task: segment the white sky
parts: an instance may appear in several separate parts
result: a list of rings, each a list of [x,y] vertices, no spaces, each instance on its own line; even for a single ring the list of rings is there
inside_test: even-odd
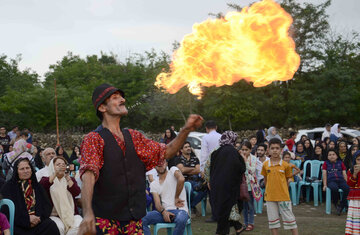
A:
[[[130,53],[137,52],[141,53],[152,48],[158,51],[163,50],[170,53],[172,48],[172,44],[175,40],[180,41],[185,34],[191,33],[193,23],[204,21],[209,18],[208,13],[229,12],[226,3],[232,2],[244,6],[256,0],[184,0],[180,1],[164,0],[60,0],[0,0],[0,54],[4,54],[11,58],[15,58],[17,54],[22,54],[21,69],[30,68],[42,75],[47,71],[50,64],[54,64],[70,51],[77,55],[84,56],[92,54],[100,54],[100,51],[107,52],[113,52],[118,55],[120,59],[127,57]],[[360,32],[360,0],[333,0],[332,5],[329,9],[330,21],[331,26],[335,31],[346,34],[353,30]],[[307,2],[318,3],[326,0],[307,0]]]

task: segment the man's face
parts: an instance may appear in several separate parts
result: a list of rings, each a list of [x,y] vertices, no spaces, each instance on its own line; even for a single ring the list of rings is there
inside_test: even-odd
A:
[[[257,152],[257,157],[259,157],[259,158],[264,156],[265,154],[265,150],[263,146],[259,146],[257,149],[256,154]]]
[[[155,166],[155,168],[158,174],[163,174],[165,173],[167,169],[166,170],[167,166],[167,162],[165,160],[163,163],[158,165],[159,166]]]
[[[186,143],[181,150],[182,153],[187,155],[191,153],[191,148],[190,144]]]
[[[5,127],[1,127],[0,130],[0,134],[2,135],[6,133],[6,128]]]
[[[257,140],[254,136],[253,138],[250,139],[250,142],[253,147],[256,143],[257,141]]]
[[[116,92],[110,96],[104,103],[99,106],[99,111],[101,111],[101,112],[111,116],[124,116],[128,114],[128,111],[126,107],[125,106],[125,99],[121,96],[120,92]]]
[[[273,144],[271,145],[270,145],[269,149],[269,153],[271,157],[279,157],[281,152],[281,148],[279,144]]]
[[[329,133],[331,129],[331,127],[330,126],[326,126],[326,129]]]
[[[51,148],[47,148],[49,149],[45,149],[43,152],[43,154],[42,159],[46,166],[48,166],[49,165],[51,160],[56,156],[55,150]]]

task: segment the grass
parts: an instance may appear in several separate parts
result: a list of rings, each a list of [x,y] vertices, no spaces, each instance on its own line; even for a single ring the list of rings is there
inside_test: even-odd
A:
[[[297,222],[299,233],[301,235],[337,235],[344,234],[346,219],[346,214],[344,213],[340,216],[334,215],[334,208],[332,206],[333,212],[330,216],[325,213],[325,204],[324,202],[317,207],[314,207],[312,202],[308,203],[302,203],[299,205],[292,208],[295,215]],[[194,235],[204,235],[215,234],[216,228],[216,223],[207,223],[204,221],[210,218],[210,209],[208,205],[207,209],[207,213],[205,217],[197,217],[192,220],[192,231]],[[250,235],[266,235],[271,234],[268,226],[266,208],[264,207],[263,213],[255,215],[255,227],[253,231],[249,232],[246,231],[241,234]],[[291,231],[285,231],[282,226],[279,230],[279,235],[291,234]],[[159,234],[163,235],[167,234],[165,229],[161,229]],[[230,234],[235,234],[235,230],[231,227]],[[200,203],[197,208],[200,212]]]

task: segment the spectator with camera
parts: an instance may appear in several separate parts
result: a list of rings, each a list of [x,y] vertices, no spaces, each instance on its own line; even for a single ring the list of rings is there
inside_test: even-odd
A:
[[[152,193],[155,205],[156,210],[147,213],[145,217],[142,218],[143,226],[143,230],[145,235],[150,235],[151,233],[148,225],[167,222],[172,222],[176,224],[173,234],[176,235],[180,235],[184,234],[185,227],[188,220],[189,219],[187,202],[185,189],[184,186],[185,179],[180,170],[175,166],[167,170],[167,163],[168,162],[164,161],[154,168],[158,171],[159,178],[153,181],[150,185],[150,192]]]
[[[195,217],[199,213],[196,208],[196,206],[206,195],[207,191],[207,187],[205,181],[201,178],[200,173],[200,164],[199,160],[193,152],[191,147],[190,142],[186,141],[183,146],[180,150],[181,154],[178,159],[177,165],[176,165],[183,175],[185,179],[185,181],[190,182],[192,186],[191,195],[192,200],[191,201],[191,207],[192,213]]]
[[[55,157],[50,163],[48,167],[50,177],[42,177],[40,183],[44,188],[47,192],[48,195],[51,200],[53,206],[53,210],[50,218],[56,223],[60,233],[60,235],[76,235],[81,222],[82,218],[79,214],[78,210],[76,206],[75,197],[79,195],[81,191],[75,179],[69,175],[69,169],[67,166],[67,161],[62,157]]]

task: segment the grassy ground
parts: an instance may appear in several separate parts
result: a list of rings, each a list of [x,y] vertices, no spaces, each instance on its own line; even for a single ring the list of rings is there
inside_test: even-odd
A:
[[[329,215],[325,214],[325,203],[323,203],[319,206],[315,208],[311,202],[309,203],[302,203],[299,205],[292,208],[296,218],[300,235],[337,235],[344,234],[346,217],[345,212],[340,216],[334,215],[334,207],[333,210],[333,214]],[[192,231],[194,235],[204,235],[215,234],[216,228],[216,223],[207,223],[204,221],[210,218],[210,210],[208,205],[207,209],[207,213],[206,217],[197,217],[192,220]],[[255,229],[250,232],[244,232],[241,234],[252,235],[266,235],[271,234],[268,228],[266,209],[265,207],[262,214],[257,214],[255,218]],[[285,231],[282,227],[278,230],[280,235],[291,234],[291,231]],[[159,234],[166,235],[166,230],[162,229]],[[235,234],[234,230],[232,227],[230,234]],[[200,209],[199,204],[197,209]]]

